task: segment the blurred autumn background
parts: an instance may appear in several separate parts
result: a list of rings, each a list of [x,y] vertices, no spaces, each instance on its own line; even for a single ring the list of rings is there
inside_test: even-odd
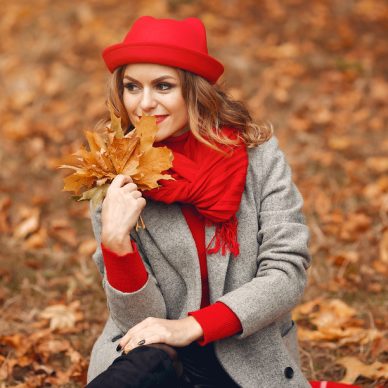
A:
[[[71,172],[56,168],[62,157],[76,151],[84,142],[83,129],[92,129],[105,112],[105,92],[109,75],[101,58],[102,48],[121,40],[134,19],[141,15],[182,18],[194,15],[200,17],[207,27],[210,52],[225,64],[226,72],[223,81],[230,94],[245,101],[257,121],[270,121],[292,168],[294,179],[305,199],[305,214],[310,227],[313,264],[309,272],[309,283],[303,302],[294,313],[299,329],[303,369],[309,380],[332,380],[358,384],[363,387],[388,386],[388,141],[387,130],[388,72],[387,59],[388,5],[386,1],[370,0],[238,0],[192,1],[188,0],[130,1],[19,0],[1,1],[0,48],[1,91],[0,167],[0,387],[82,387],[85,381],[90,350],[104,323],[107,311],[99,275],[91,256],[95,248],[87,203],[72,202],[70,193],[62,192],[63,178]]]

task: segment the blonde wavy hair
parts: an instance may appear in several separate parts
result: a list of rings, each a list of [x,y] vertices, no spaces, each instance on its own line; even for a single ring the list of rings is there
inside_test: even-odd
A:
[[[189,127],[194,136],[201,142],[218,151],[223,152],[215,145],[220,144],[233,146],[239,143],[239,139],[249,148],[255,147],[269,140],[274,132],[271,124],[258,124],[254,123],[249,112],[242,102],[234,100],[225,93],[219,85],[212,85],[205,79],[195,74],[181,69],[177,69],[181,81],[182,93],[188,109]],[[121,117],[121,124],[127,134],[133,127],[123,102],[123,94],[124,90],[123,79],[126,66],[122,66],[115,70],[110,80],[107,101],[113,108],[115,115]],[[222,135],[221,127],[231,127],[237,132],[237,138],[234,140]],[[99,122],[99,126],[110,121],[108,116]]]

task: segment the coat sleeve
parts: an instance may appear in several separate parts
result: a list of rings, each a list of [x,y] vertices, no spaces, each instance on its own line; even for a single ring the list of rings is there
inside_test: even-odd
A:
[[[225,303],[237,315],[241,322],[244,331],[234,338],[244,338],[272,323],[291,310],[300,300],[303,294],[306,283],[306,271],[310,264],[310,257],[308,249],[309,233],[302,214],[303,200],[298,190],[292,181],[291,172],[283,153],[279,148],[277,140],[273,137],[267,142],[251,150],[250,161],[252,172],[252,181],[247,183],[253,185],[252,189],[258,211],[259,232],[257,237],[259,246],[256,275],[251,281],[219,298],[219,301]]]
[[[166,318],[166,309],[164,300],[155,277],[145,258],[139,242],[137,241],[138,248],[148,273],[148,279],[144,286],[138,290],[128,293],[119,291],[111,286],[107,280],[103,257],[101,250],[101,215],[102,205],[94,208],[90,202],[90,211],[94,235],[97,243],[97,249],[93,255],[93,259],[97,266],[102,277],[102,285],[105,291],[107,299],[107,305],[113,321],[122,332],[126,332],[131,327],[148,317],[153,317]]]

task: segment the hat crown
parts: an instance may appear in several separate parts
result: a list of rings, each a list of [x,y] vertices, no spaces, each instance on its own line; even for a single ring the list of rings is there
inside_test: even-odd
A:
[[[174,67],[188,71],[201,76],[213,84],[217,81],[224,71],[224,65],[208,54],[206,34],[205,26],[200,19],[192,17],[181,20],[169,19],[159,19],[149,16],[143,16],[136,20],[122,42],[105,48],[102,53],[105,62],[109,70],[112,72],[120,66],[135,63],[150,63]]]
[[[130,45],[145,44],[150,44],[164,46],[173,46],[195,51],[208,55],[207,45],[206,32],[204,25],[199,19],[191,17],[182,20],[166,19],[159,19],[149,16],[143,16],[136,20],[131,29],[125,37],[123,43]]]

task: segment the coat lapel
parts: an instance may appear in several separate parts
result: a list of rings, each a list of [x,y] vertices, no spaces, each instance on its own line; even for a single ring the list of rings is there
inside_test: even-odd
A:
[[[174,203],[167,205],[158,201],[147,200],[147,204],[142,213],[142,217],[145,223],[146,229],[137,233],[141,239],[143,233],[147,233],[152,240],[157,252],[163,255],[163,258],[168,261],[184,280],[187,290],[191,295],[187,299],[187,310],[194,310],[200,307],[201,295],[201,283],[199,263],[197,249],[193,238],[184,216],[179,205]],[[149,260],[160,260],[160,257],[154,257]]]
[[[141,239],[143,233],[147,233],[151,238],[157,249],[163,256],[182,277],[192,298],[188,298],[187,311],[198,309],[200,305],[202,291],[201,284],[199,261],[196,246],[190,230],[178,204],[171,204],[167,205],[156,201],[148,200],[145,208],[142,213],[142,216],[146,226],[146,230],[138,232]],[[231,255],[228,251],[224,257],[220,251],[219,252],[207,255],[207,261],[210,299],[210,303],[214,303],[217,299],[223,295],[226,273]],[[215,227],[211,225],[205,227],[205,237],[207,247],[214,236],[215,231]]]

